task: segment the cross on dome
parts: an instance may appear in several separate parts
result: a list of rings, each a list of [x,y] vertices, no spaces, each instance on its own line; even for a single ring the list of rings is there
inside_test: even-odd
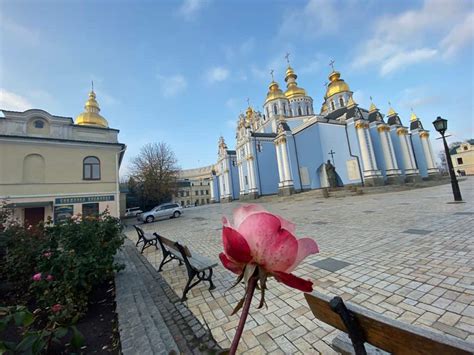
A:
[[[288,51],[285,56],[286,60],[288,64],[289,67],[290,65],[290,61],[289,60],[290,54]]]
[[[329,66],[331,66],[333,71],[335,71],[334,66],[335,60],[332,60],[329,62]]]

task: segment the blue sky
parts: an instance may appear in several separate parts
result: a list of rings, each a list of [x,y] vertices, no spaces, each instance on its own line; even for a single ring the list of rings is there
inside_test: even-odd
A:
[[[439,115],[448,118],[453,141],[473,138],[473,70],[474,14],[473,1],[436,0],[416,1],[235,1],[199,0],[169,1],[42,1],[0,0],[0,108],[18,110],[41,108],[53,114],[74,117],[82,111],[92,79],[103,114],[111,127],[120,129],[120,141],[128,145],[122,173],[126,173],[129,160],[138,153],[141,146],[148,142],[165,141],[171,145],[182,168],[191,168],[216,162],[218,136],[223,135],[230,148],[235,145],[235,123],[240,112],[246,110],[247,99],[260,111],[271,79],[269,69],[275,69],[275,79],[284,87],[285,53],[291,52],[291,64],[298,75],[298,82],[314,99],[315,111],[321,108],[331,58],[354,93],[356,101],[365,108],[370,105],[370,95],[383,113],[387,113],[389,100],[408,126],[411,106],[427,128],[431,130],[431,122]],[[433,140],[435,150],[440,148],[440,140]]]

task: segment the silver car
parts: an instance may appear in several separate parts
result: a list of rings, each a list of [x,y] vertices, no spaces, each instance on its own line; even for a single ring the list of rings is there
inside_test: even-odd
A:
[[[179,217],[182,213],[182,208],[179,204],[175,203],[167,203],[158,206],[147,212],[142,213],[136,217],[137,219],[146,223],[150,223],[156,220],[166,218],[175,218]]]

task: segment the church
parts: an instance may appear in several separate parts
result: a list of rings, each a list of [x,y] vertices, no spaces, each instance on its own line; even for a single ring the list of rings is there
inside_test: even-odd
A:
[[[222,137],[218,141],[218,157],[211,174],[211,199],[215,202],[225,202],[238,199],[245,200],[273,194],[288,195],[305,190],[352,185],[377,186],[387,184],[399,184],[434,178],[439,175],[429,138],[429,132],[425,130],[419,118],[412,111],[409,127],[405,126],[396,111],[391,106],[385,117],[373,102],[368,109],[360,107],[355,101],[349,86],[342,78],[340,73],[332,68],[320,112],[315,111],[313,98],[297,84],[297,74],[288,62],[285,78],[286,90],[282,90],[272,76],[263,107],[264,112],[258,112],[249,105],[245,113],[240,115],[237,120],[235,149],[230,149]]]

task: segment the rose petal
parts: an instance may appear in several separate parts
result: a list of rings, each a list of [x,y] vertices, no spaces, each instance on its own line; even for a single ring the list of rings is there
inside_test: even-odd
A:
[[[222,223],[224,227],[232,227],[232,226],[228,220],[224,215],[222,218]]]
[[[280,219],[281,224],[281,228],[285,229],[294,235],[296,228],[295,224],[287,220],[280,216],[276,215],[276,217]]]
[[[233,225],[237,230],[239,226],[245,218],[254,213],[259,212],[266,211],[264,208],[259,205],[253,204],[249,204],[247,205],[243,205],[234,210],[233,215]]]
[[[312,286],[313,284],[310,280],[305,280],[292,274],[281,272],[274,272],[273,275],[276,279],[277,281],[281,282],[290,287],[295,288],[304,292],[312,292],[313,290]]]
[[[241,274],[243,270],[243,265],[238,264],[230,260],[225,254],[226,253],[221,253],[220,252],[219,257],[224,267],[229,270],[236,274]]]
[[[224,250],[226,255],[236,262],[245,264],[251,261],[252,259],[250,248],[247,242],[241,234],[237,231],[231,228],[227,227],[223,227],[223,233],[222,231]]]
[[[259,212],[248,216],[241,224],[238,231],[246,240],[250,248],[254,262],[262,266],[268,271],[286,271],[294,262],[296,258],[298,250],[298,243],[295,237],[288,231],[281,228],[281,223],[279,218],[267,212]]]
[[[317,244],[313,239],[309,238],[302,238],[297,240],[298,244],[298,250],[296,258],[292,266],[288,269],[285,271],[288,273],[292,272],[301,262],[301,261],[309,255],[318,253],[319,249]]]

